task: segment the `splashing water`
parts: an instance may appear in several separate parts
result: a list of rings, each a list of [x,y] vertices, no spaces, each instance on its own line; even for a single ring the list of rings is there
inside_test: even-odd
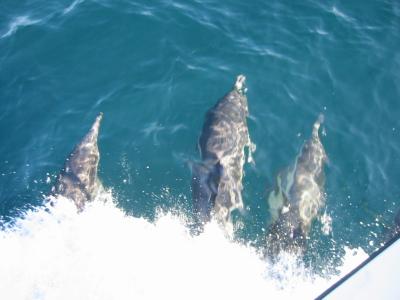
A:
[[[78,214],[72,202],[62,198],[54,199],[54,205],[30,210],[11,224],[3,224],[0,234],[0,293],[4,299],[160,299],[164,298],[185,299],[203,299],[211,297],[217,299],[244,299],[250,297],[254,299],[269,297],[281,299],[295,296],[308,299],[316,296],[336,280],[339,276],[333,276],[329,279],[313,276],[293,257],[283,255],[280,261],[273,265],[262,259],[255,249],[229,240],[215,223],[208,224],[203,233],[197,236],[191,235],[186,224],[185,217],[168,214],[160,215],[153,224],[145,219],[130,216],[116,206],[110,193],[100,195],[105,201],[96,201],[88,205],[84,211]],[[341,275],[353,267],[366,256],[362,251],[345,254]]]

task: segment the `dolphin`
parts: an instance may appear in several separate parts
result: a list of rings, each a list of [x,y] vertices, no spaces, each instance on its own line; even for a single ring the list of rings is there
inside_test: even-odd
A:
[[[325,202],[324,183],[324,166],[327,161],[327,156],[319,136],[319,130],[324,116],[321,114],[313,126],[312,135],[303,145],[293,165],[279,174],[276,181],[276,188],[269,195],[268,201],[271,212],[272,222],[267,235],[267,254],[271,257],[283,250],[287,252],[299,254],[304,253],[312,222],[318,215]]]
[[[245,94],[245,76],[239,74],[231,91],[219,100],[206,114],[198,145],[201,157],[201,162],[192,164],[192,195],[194,210],[200,223],[204,225],[213,217],[230,232],[232,231],[231,212],[235,209],[243,209],[243,204],[241,193],[242,189],[243,166],[245,161],[245,146],[250,149],[248,158],[251,162],[251,152],[255,150],[255,145],[251,143],[247,126],[248,108],[247,98]]]
[[[88,133],[84,137],[75,147],[72,152],[66,160],[65,164],[58,177],[56,184],[52,189],[53,195],[60,195],[73,200],[79,211],[83,210],[85,203],[91,201],[100,190],[103,189],[102,185],[97,176],[98,165],[100,157],[97,143],[100,124],[103,115],[101,112],[96,118]]]

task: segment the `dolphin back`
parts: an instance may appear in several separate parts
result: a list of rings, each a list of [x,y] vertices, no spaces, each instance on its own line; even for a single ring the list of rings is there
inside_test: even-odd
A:
[[[100,156],[97,142],[100,124],[102,119],[102,112],[97,117],[90,130],[85,136],[75,147],[72,152],[66,160],[65,164],[58,177],[57,182],[53,190],[54,194],[63,196],[74,201],[78,209],[82,210],[86,202],[91,201],[94,197],[96,193],[101,186],[101,184],[97,176],[97,173]]]
[[[277,185],[274,191],[271,192],[268,199],[270,208],[272,208],[271,214],[273,221],[267,236],[267,252],[274,253],[283,250],[293,252],[302,253],[305,249],[312,222],[318,215],[325,202],[324,183],[324,166],[327,160],[326,153],[319,136],[319,130],[324,116],[321,114],[316,121],[313,126],[311,137],[304,143],[297,157],[293,166],[289,168],[290,172],[283,172],[277,176]]]
[[[216,220],[227,228],[231,228],[230,220],[231,210],[243,207],[241,194],[242,188],[243,166],[245,162],[245,147],[252,147],[248,131],[247,123],[248,109],[247,98],[245,94],[245,78],[242,74],[236,77],[235,83],[232,89],[213,106],[206,114],[201,135],[198,142],[202,163],[197,165],[192,171],[193,176],[192,181],[192,187],[194,207],[198,214],[204,216],[204,221],[209,221],[210,217],[214,216]]]
[[[220,179],[220,169],[221,167],[218,163],[214,164],[201,162],[199,163],[194,163],[192,166],[192,191],[193,207],[199,222],[203,224],[211,220],[211,216],[212,210],[215,204],[215,199],[218,192],[218,188]]]
[[[298,207],[302,224],[302,229],[307,236],[312,221],[317,217],[318,213],[325,203],[325,197],[324,186],[325,182],[324,167],[327,160],[327,156],[324,148],[319,136],[319,132],[320,126],[324,119],[321,113],[313,126],[312,136],[303,146],[301,152],[296,161],[296,171],[295,178],[291,192],[292,193],[291,198],[294,199]]]

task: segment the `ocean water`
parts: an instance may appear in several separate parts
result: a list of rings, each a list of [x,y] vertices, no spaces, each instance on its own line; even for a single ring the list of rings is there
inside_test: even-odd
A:
[[[218,295],[234,298],[281,298],[302,295],[305,300],[316,296],[389,238],[394,226],[394,218],[400,207],[400,3],[396,1],[253,1],[249,4],[242,1],[159,1],[97,0],[17,1],[3,0],[0,5],[0,293],[8,299],[107,299],[203,298]],[[192,212],[189,162],[199,158],[197,143],[206,111],[231,88],[237,74],[246,75],[250,116],[248,122],[251,139],[257,146],[254,165],[245,165],[243,198],[246,210],[235,215],[236,236],[232,242],[213,223],[199,236],[190,235]],[[273,265],[260,256],[270,216],[266,199],[278,172],[292,163],[320,112],[325,116],[322,140],[329,158],[326,170],[326,205],[324,213],[332,223],[313,222],[311,244],[302,263],[289,256]],[[110,192],[102,196],[108,201],[97,201],[79,215],[67,199],[58,199],[54,207],[47,206],[46,198],[68,154],[88,129],[99,111],[105,113],[98,142],[101,154],[99,177]],[[324,224],[331,229],[323,233]]]

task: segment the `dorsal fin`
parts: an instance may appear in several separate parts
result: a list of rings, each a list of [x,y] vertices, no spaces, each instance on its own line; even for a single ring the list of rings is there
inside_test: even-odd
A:
[[[77,145],[67,159],[64,166],[58,177],[57,183],[53,190],[54,194],[61,195],[74,201],[79,210],[83,209],[86,202],[92,200],[101,185],[97,177],[97,170],[100,157],[97,143],[100,125],[102,118],[102,112],[96,118],[89,131]]]

